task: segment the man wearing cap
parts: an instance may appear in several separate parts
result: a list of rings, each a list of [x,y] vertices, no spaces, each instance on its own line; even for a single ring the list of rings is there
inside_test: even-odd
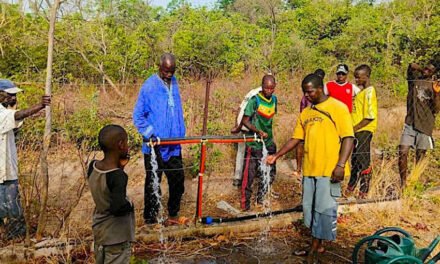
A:
[[[14,129],[20,127],[23,119],[32,115],[43,109],[50,104],[50,96],[42,96],[42,102],[24,110],[16,110],[17,102],[16,94],[23,91],[12,82],[4,79],[0,79],[0,226],[4,226],[5,229],[6,239],[9,239],[26,234],[22,209],[19,198],[18,181],[18,171],[17,152],[15,142],[15,138]]]
[[[352,112],[353,98],[359,91],[359,88],[347,81],[347,77],[349,70],[347,64],[338,64],[336,72],[336,80],[330,81],[326,85],[328,91],[328,95],[344,103],[348,108],[350,113]]]

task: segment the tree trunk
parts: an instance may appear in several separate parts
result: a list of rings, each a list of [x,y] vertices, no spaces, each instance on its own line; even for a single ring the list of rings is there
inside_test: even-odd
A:
[[[98,72],[103,76],[104,80],[108,82],[110,86],[111,86],[118,96],[123,97],[123,94],[119,89],[114,83],[111,79],[104,71],[102,64],[101,64],[97,66],[89,60],[85,53],[84,52],[71,46],[77,53],[81,55],[84,60],[85,60],[87,64]]]
[[[44,134],[43,145],[43,149],[41,154],[40,163],[41,174],[43,181],[43,186],[41,195],[42,198],[38,222],[38,226],[36,236],[37,239],[41,239],[43,233],[45,229],[47,220],[47,206],[49,183],[48,165],[47,158],[50,143],[51,135],[51,111],[50,106],[46,106],[46,120]],[[55,0],[55,1],[51,8],[50,15],[48,38],[47,72],[46,76],[45,89],[45,95],[51,95],[52,81],[52,64],[53,60],[54,40],[55,25],[56,19],[56,15],[60,5],[61,0]]]

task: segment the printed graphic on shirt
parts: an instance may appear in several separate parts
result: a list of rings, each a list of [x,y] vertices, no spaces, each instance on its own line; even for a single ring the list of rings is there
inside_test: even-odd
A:
[[[275,104],[272,103],[272,98],[268,100],[269,99],[267,99],[259,93],[257,96],[259,96],[260,100],[260,103],[257,110],[257,113],[263,117],[267,118],[268,119],[272,118],[275,114]]]
[[[425,89],[426,86],[423,86],[415,85],[415,87],[417,91],[417,96],[420,101],[427,101],[431,99],[431,94],[430,90]]]
[[[338,161],[341,143],[341,138],[348,137],[353,137],[353,127],[348,108],[342,103],[336,99],[329,97],[327,100],[312,107],[308,107],[300,114],[292,138],[304,140],[303,176],[326,176],[330,177]],[[347,163],[344,174],[349,175],[349,167]]]

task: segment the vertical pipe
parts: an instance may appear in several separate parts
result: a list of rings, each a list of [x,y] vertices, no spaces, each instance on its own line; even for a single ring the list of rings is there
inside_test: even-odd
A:
[[[209,102],[210,92],[210,88],[212,81],[210,77],[207,78],[206,83],[205,100],[204,109],[203,124],[202,135],[206,135],[207,133],[207,122],[208,118]]]
[[[202,142],[201,154],[200,161],[200,168],[198,178],[198,193],[197,198],[196,213],[196,217],[200,220],[202,216],[202,205],[203,185],[203,176],[205,171],[206,151],[206,143]]]

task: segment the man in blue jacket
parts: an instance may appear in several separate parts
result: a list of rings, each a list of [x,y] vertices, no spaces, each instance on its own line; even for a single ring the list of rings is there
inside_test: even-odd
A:
[[[183,113],[177,80],[174,76],[176,65],[175,56],[169,53],[164,53],[160,59],[159,72],[146,80],[141,87],[136,105],[133,112],[133,118],[134,124],[140,134],[147,139],[154,137],[163,138],[185,137],[185,126],[183,117]],[[159,183],[159,190],[163,171],[167,177],[169,189],[169,197],[167,205],[170,223],[176,223],[180,206],[181,198],[184,192],[184,176],[181,151],[181,145],[158,146],[154,147],[157,158],[158,169],[156,177],[152,172],[151,159],[151,148],[144,142],[142,148],[146,173],[144,193],[144,211],[143,216],[146,224],[153,224],[158,222],[157,218],[160,207],[159,195],[154,195],[154,183]]]

